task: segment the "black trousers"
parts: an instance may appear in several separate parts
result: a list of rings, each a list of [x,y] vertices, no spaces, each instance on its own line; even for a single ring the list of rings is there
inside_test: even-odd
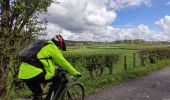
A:
[[[42,100],[40,99],[43,92],[41,87],[40,85],[41,83],[45,83],[52,82],[52,84],[47,97],[46,100],[49,100],[51,95],[50,94],[52,93],[52,89],[53,90],[57,91],[60,86],[60,88],[58,96],[59,97],[61,93],[66,86],[66,82],[61,81],[63,80],[63,76],[62,78],[59,74],[56,74],[53,78],[49,80],[45,80],[45,73],[40,73],[40,74],[30,79],[24,79],[24,81],[28,87],[33,93],[34,97],[33,96],[33,100]]]

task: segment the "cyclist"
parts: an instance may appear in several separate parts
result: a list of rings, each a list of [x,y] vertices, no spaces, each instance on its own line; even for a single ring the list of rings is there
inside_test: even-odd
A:
[[[60,67],[61,65],[63,69],[68,71],[68,72],[74,76],[81,76],[81,73],[76,70],[63,56],[59,49],[66,51],[66,46],[64,40],[61,35],[56,35],[50,40],[48,40],[48,44],[42,47],[38,53],[37,54],[37,58],[49,58],[47,59],[39,59],[39,62],[40,60],[42,66],[40,67],[37,66],[33,64],[28,63],[23,61],[20,66],[19,69],[18,78],[24,80],[24,81],[28,87],[33,93],[33,100],[42,100],[42,98],[41,96],[43,91],[42,90],[40,83],[49,82],[53,82],[51,87],[55,88],[59,88],[59,86],[61,82],[61,78],[55,74],[55,66],[57,63]],[[60,91],[62,91],[63,88],[65,88],[65,84],[63,84]],[[57,86],[58,87],[53,87],[53,86]],[[51,95],[47,96],[48,97]],[[52,92],[51,90],[50,92]]]

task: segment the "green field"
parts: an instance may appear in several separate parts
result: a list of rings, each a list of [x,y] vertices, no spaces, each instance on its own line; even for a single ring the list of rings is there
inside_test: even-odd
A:
[[[137,66],[139,66],[140,63],[138,57],[139,59],[137,52],[139,50],[143,48],[161,48],[168,47],[168,45],[157,45],[147,44],[149,45],[143,44],[124,44],[114,45],[108,44],[110,45],[100,45],[88,46],[84,46],[80,48],[81,47],[68,47],[68,50],[66,52],[62,52],[65,54],[63,55],[72,54],[79,54],[83,55],[90,54],[98,53],[96,54],[112,53],[121,55],[122,59],[121,57],[122,60],[118,62],[119,63],[114,66],[116,67],[123,68],[123,57],[126,56],[127,56],[127,64],[130,69],[132,67],[133,53],[136,53]]]

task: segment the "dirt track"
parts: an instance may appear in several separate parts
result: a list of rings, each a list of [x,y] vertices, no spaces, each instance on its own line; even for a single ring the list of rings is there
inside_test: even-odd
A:
[[[155,72],[143,77],[126,82],[116,85],[110,86],[99,91],[91,95],[86,97],[86,100],[170,100],[170,67],[168,68],[162,69],[161,71]]]

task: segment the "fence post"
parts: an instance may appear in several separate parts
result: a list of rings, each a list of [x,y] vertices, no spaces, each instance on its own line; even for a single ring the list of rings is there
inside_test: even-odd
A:
[[[135,69],[136,65],[136,53],[133,53],[133,66]]]
[[[124,56],[124,70],[127,71],[127,56]]]
[[[145,66],[144,60],[144,56],[143,53],[140,53],[139,56],[140,58],[141,66]]]

